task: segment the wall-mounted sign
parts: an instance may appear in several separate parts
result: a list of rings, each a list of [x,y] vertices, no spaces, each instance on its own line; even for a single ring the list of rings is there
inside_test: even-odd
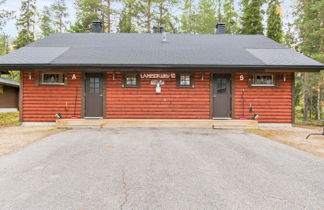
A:
[[[176,78],[176,74],[174,73],[142,73],[144,74],[140,74],[141,79],[142,78],[157,79],[167,79],[172,78],[172,79]]]
[[[162,80],[151,80],[150,83],[150,85],[157,85],[158,84],[163,85],[166,83]]]

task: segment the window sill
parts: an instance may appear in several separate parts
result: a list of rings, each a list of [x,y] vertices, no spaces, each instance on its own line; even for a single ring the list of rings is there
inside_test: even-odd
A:
[[[194,86],[179,86],[176,88],[190,88],[188,89],[193,88],[194,88]]]
[[[66,84],[64,83],[41,83],[38,85],[45,86],[63,86]]]
[[[276,87],[276,85],[272,84],[266,85],[268,84],[251,84],[251,87]]]

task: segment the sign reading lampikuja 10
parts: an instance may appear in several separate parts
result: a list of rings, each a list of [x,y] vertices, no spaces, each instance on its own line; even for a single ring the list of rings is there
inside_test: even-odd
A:
[[[174,73],[142,73],[144,74],[140,74],[141,79],[142,78],[155,79],[167,79],[172,78],[172,79],[176,78],[176,74]]]

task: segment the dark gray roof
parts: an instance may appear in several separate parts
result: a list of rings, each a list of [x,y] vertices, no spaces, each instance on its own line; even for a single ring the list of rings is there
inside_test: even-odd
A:
[[[0,85],[7,85],[8,86],[19,87],[19,83],[9,79],[1,78],[0,79]]]
[[[244,67],[279,68],[324,69],[323,64],[309,58],[270,39],[261,35],[217,35],[213,34],[205,35],[181,34],[167,34],[167,42],[161,42],[162,38],[161,34],[125,34],[121,33],[117,34],[89,33],[85,34],[79,33],[58,33],[45,38],[13,52],[7,55],[0,57],[0,67],[13,67],[34,66],[38,67],[51,66],[81,66],[104,67],[212,67]]]

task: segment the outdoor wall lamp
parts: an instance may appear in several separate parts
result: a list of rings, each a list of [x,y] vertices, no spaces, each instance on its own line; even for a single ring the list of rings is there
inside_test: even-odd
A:
[[[286,82],[286,74],[284,74],[283,77],[283,81]]]
[[[72,76],[72,80],[76,80],[76,75],[74,73]]]
[[[202,82],[204,79],[204,74],[202,72],[201,77]]]
[[[28,75],[29,80],[32,80],[32,75],[30,71]]]
[[[115,73],[113,73],[112,78],[114,81],[115,79]]]
[[[159,82],[158,82],[156,86],[156,93],[161,93],[161,86]]]

